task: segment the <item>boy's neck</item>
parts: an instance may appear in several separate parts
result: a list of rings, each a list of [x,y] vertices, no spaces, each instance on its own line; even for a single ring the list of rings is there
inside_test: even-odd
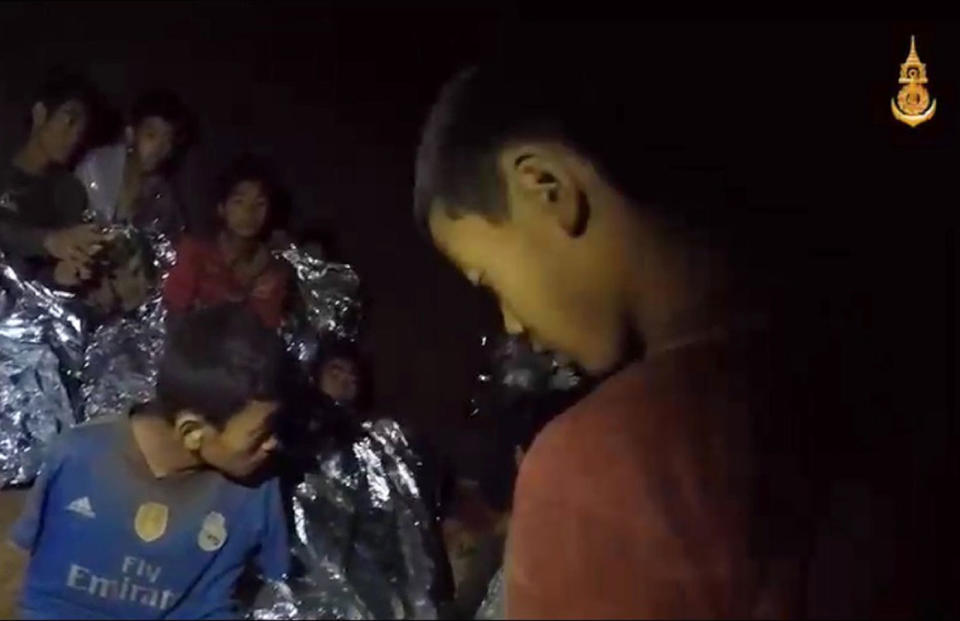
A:
[[[229,264],[231,264],[238,260],[246,260],[251,258],[256,254],[260,247],[259,240],[250,238],[244,238],[236,235],[225,228],[220,231],[218,238],[218,243],[223,254]]]
[[[642,338],[648,356],[671,349],[677,344],[708,339],[726,327],[733,302],[728,292],[727,273],[723,253],[699,243],[686,244],[675,239],[662,239],[644,244],[645,257],[634,281],[643,288],[630,294],[635,301],[632,311],[634,328]]]
[[[198,457],[184,447],[174,428],[164,417],[148,411],[131,416],[132,431],[138,449],[150,471],[157,479],[201,468],[203,464]]]
[[[31,137],[27,142],[15,155],[13,159],[13,164],[25,173],[35,176],[41,175],[47,171],[51,165],[51,161],[38,142]]]

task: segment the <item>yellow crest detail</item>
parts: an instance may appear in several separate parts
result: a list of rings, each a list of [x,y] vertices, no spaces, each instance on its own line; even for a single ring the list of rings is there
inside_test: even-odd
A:
[[[134,524],[137,535],[145,542],[152,542],[162,537],[166,530],[169,514],[168,506],[158,503],[148,502],[141,504],[137,511]]]

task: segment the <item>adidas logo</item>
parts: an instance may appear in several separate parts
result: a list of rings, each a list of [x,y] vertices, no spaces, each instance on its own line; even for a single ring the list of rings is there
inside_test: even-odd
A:
[[[88,518],[95,518],[96,516],[92,508],[90,501],[88,497],[82,497],[73,501],[67,506],[67,510],[71,511]]]

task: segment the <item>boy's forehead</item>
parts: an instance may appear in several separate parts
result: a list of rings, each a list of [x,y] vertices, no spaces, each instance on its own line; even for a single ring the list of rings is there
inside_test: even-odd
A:
[[[231,191],[231,195],[245,195],[264,194],[264,187],[262,181],[255,179],[242,179],[236,182]]]

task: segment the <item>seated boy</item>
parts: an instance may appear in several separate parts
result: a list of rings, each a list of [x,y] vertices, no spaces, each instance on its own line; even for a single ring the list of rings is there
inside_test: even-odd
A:
[[[190,113],[176,94],[165,90],[152,90],[140,95],[132,107],[122,142],[98,148],[88,153],[77,167],[76,176],[83,183],[91,206],[99,221],[106,223],[130,223],[140,228],[150,228],[166,235],[174,242],[178,239],[184,227],[182,212],[168,178],[170,166],[181,154],[188,144],[191,122]]]
[[[360,368],[359,353],[355,347],[348,343],[324,344],[315,368],[314,380],[323,398],[330,400],[334,403],[346,408],[353,408],[359,396],[359,380]]]
[[[83,223],[82,218],[87,199],[80,183],[63,169],[81,145],[97,96],[93,86],[82,76],[56,70],[50,73],[33,100],[31,111],[29,136],[10,161],[0,164],[0,247],[6,259],[23,278],[40,280],[46,284],[53,284],[52,271],[57,262],[67,262],[78,279],[87,277],[89,258],[100,249],[102,235],[92,226]]]
[[[287,272],[283,265],[272,257],[265,241],[270,231],[269,220],[276,215],[276,186],[260,162],[249,158],[240,158],[223,177],[216,212],[220,219],[219,231],[210,239],[185,235],[177,250],[177,262],[167,278],[164,289],[164,299],[169,310],[176,314],[193,308],[235,302],[248,305],[268,327],[275,328],[281,323],[287,285]]]
[[[317,453],[329,450],[339,450],[348,447],[363,434],[362,425],[368,412],[359,411],[361,404],[360,355],[356,346],[349,342],[334,340],[325,340],[319,344],[316,360],[312,364],[308,372],[308,382],[297,396],[297,407],[310,414],[284,421],[283,442],[291,476],[298,479],[303,470],[313,467]]]
[[[31,555],[20,603],[22,618],[235,618],[234,589],[250,557],[256,554],[260,570],[267,579],[281,579],[288,570],[287,534],[277,479],[254,481],[278,445],[273,429],[280,406],[281,343],[244,308],[222,307],[189,314],[171,333],[158,373],[157,401],[120,418],[82,425],[66,431],[52,448],[23,515],[12,531],[12,541]]]

